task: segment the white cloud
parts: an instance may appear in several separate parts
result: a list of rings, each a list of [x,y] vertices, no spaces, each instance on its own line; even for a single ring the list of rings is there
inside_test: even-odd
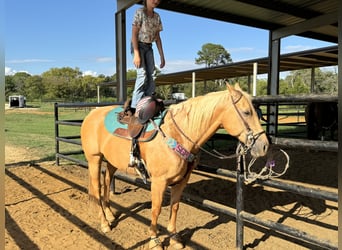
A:
[[[111,57],[98,57],[97,59],[96,57],[96,62],[103,63],[108,62],[112,62],[113,60],[113,58]]]
[[[282,52],[283,53],[290,53],[294,52],[303,51],[307,50],[314,49],[314,47],[306,45],[291,45],[284,47],[284,48]]]
[[[174,60],[172,61],[166,61],[166,65],[165,68],[161,69],[162,73],[166,74],[171,73],[190,70],[206,67],[203,65],[199,65],[195,64],[194,60]],[[159,67],[158,64],[157,66]]]
[[[176,60],[168,61],[167,59],[165,67],[161,69],[162,74],[166,74],[178,72],[191,70],[206,67],[203,65],[199,65],[195,64],[194,60]],[[127,70],[133,70],[137,69],[133,66],[132,62],[131,64],[127,65]],[[159,68],[159,64],[158,66],[159,61],[157,59],[155,62],[157,67]]]
[[[18,64],[31,63],[40,63],[53,62],[53,60],[43,59],[14,59],[12,60],[7,60],[6,63]]]
[[[16,71],[9,67],[5,67],[5,75],[13,75],[18,72],[16,72]]]
[[[28,71],[22,70],[18,70],[18,71],[13,69],[9,67],[6,67],[5,65],[5,75],[13,75],[19,72],[23,72],[31,75]]]
[[[96,77],[97,76],[97,72],[96,72],[90,70],[86,70],[88,71],[84,71],[82,75],[85,76],[89,75],[92,76]]]

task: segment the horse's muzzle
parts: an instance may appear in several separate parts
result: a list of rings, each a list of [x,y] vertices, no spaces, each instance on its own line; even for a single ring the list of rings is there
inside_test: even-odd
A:
[[[253,157],[260,157],[266,155],[267,152],[269,147],[269,141],[265,133],[265,132],[261,133],[258,133],[258,134],[254,136],[254,141],[251,147],[251,153]]]

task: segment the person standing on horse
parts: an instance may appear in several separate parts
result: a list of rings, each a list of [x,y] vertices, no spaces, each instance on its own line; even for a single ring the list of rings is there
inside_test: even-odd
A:
[[[152,96],[155,91],[155,81],[154,83],[155,65],[152,43],[155,42],[160,56],[160,68],[165,67],[165,61],[161,38],[159,33],[163,30],[163,28],[160,16],[154,10],[159,4],[161,0],[144,0],[144,6],[136,11],[134,17],[132,27],[132,32],[131,51],[133,55],[133,62],[137,70],[137,75],[129,111],[134,114],[135,110],[140,99],[146,96]]]

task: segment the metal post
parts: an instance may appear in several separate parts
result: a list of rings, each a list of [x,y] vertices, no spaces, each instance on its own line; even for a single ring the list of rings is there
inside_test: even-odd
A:
[[[258,63],[256,62],[254,63],[253,64],[253,91],[252,95],[255,96],[257,95],[257,75]]]
[[[126,57],[126,10],[120,10],[115,15],[115,25],[116,31],[115,29],[116,47],[116,66],[117,88],[117,101],[124,102],[127,98],[127,89],[126,76],[127,72]]]
[[[101,86],[97,85],[97,103],[100,103],[100,87]]]
[[[342,73],[341,75],[342,69],[342,1],[339,1],[338,27],[338,73],[339,71],[338,78],[338,100],[341,105],[342,97]],[[340,107],[338,110],[338,142],[340,145],[338,148],[338,165],[337,163],[338,169],[338,193],[341,194],[342,192],[342,163],[341,165],[342,159],[342,149],[341,145],[342,139],[342,110]],[[339,242],[338,240],[339,248],[340,249],[342,249],[342,219],[341,210],[339,210],[339,215],[338,217],[339,221],[338,234]],[[339,202],[338,204],[342,205],[342,195],[339,195]]]
[[[195,89],[196,77],[196,73],[194,72],[192,72],[192,98],[196,97],[195,96]]]
[[[59,120],[58,113],[58,103],[55,103],[54,105],[54,109],[55,125],[55,152],[56,158],[55,156],[56,161],[56,165],[59,166],[59,156],[58,158],[59,152],[59,141],[57,139],[59,136],[59,131],[58,118]]]
[[[279,94],[279,75],[280,53],[280,39],[273,39],[273,32],[270,32],[270,40],[269,55],[270,61],[269,65],[268,90],[268,95],[274,96]],[[268,113],[267,121],[268,119],[267,129],[267,133],[271,135],[277,136],[278,124],[278,104],[274,104],[268,105],[268,110],[267,115]]]
[[[115,184],[116,178],[114,173],[112,181],[110,185],[110,189],[113,194],[115,194]]]
[[[241,211],[242,213],[244,209],[243,193],[244,185],[243,180],[244,182],[244,175],[243,160],[243,156],[239,156],[239,162],[237,165],[236,187],[236,249],[242,250],[243,248],[244,228],[243,230],[244,224],[243,219],[241,215]]]

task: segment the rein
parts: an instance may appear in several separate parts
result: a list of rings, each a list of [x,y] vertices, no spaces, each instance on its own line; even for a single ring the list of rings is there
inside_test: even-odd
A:
[[[254,134],[253,133],[252,129],[250,128],[248,124],[242,116],[240,112],[237,108],[236,105],[241,99],[243,95],[240,91],[238,91],[240,94],[236,101],[234,100],[232,95],[231,94],[231,98],[233,106],[241,119],[247,131],[246,142],[242,144],[243,143],[239,143],[239,145],[243,146],[243,153],[237,153],[230,155],[225,155],[215,150],[211,152],[205,149],[201,146],[199,145],[186,135],[183,131],[178,125],[174,118],[174,114],[170,111],[172,121],[179,132],[190,142],[195,146],[199,148],[202,151],[216,158],[221,159],[221,160],[234,158],[247,153],[247,151],[251,149],[255,142],[261,135],[265,133],[265,131],[264,130]]]
[[[243,94],[239,91],[240,94],[236,101],[231,94],[231,100],[236,112],[237,112],[243,123],[247,132],[246,135],[246,142],[244,143],[239,142],[237,146],[235,154],[229,155],[225,155],[215,150],[211,152],[205,149],[192,140],[189,136],[187,136],[184,132],[178,125],[171,110],[169,110],[172,121],[179,133],[196,147],[208,154],[214,157],[222,160],[229,159],[237,157],[237,168],[239,167],[242,159],[242,163],[244,170],[244,178],[247,183],[251,183],[257,180],[263,180],[282,176],[285,173],[289,166],[289,157],[286,152],[281,149],[280,148],[280,152],[284,154],[287,162],[284,169],[281,173],[274,172],[275,162],[273,159],[266,162],[265,166],[257,173],[251,170],[257,158],[253,157],[247,167],[246,160],[246,156],[247,154],[253,146],[255,142],[265,131],[261,131],[255,134],[241,114],[236,105],[242,98]],[[155,125],[152,119],[152,122],[156,128],[162,135],[171,149],[172,149],[181,156],[181,157],[189,162],[195,161],[196,156],[190,152],[189,152],[181,145],[172,138],[168,138],[159,126]],[[176,148],[180,148],[180,150],[176,150]],[[170,146],[171,143],[175,146]]]
[[[166,136],[165,134],[157,124],[151,119],[150,120],[154,127],[163,137],[167,145],[181,157],[185,160],[189,162],[193,162],[195,160],[196,156],[190,152],[186,150],[183,146],[174,139]],[[172,117],[173,117],[171,110],[170,112]],[[179,128],[177,125],[176,123],[177,128]]]
[[[215,150],[213,150],[214,153],[211,152],[205,149],[201,146],[199,145],[186,135],[183,131],[178,125],[174,118],[173,112],[169,111],[171,115],[171,118],[175,126],[180,133],[190,142],[195,146],[197,147],[204,152],[210,155],[219,159],[225,159],[234,158],[238,155],[236,154],[235,154],[227,156],[220,153]]]
[[[243,169],[243,173],[245,181],[248,184],[255,182],[257,180],[264,180],[272,178],[276,178],[281,176],[284,175],[289,167],[289,163],[290,159],[289,156],[284,150],[280,149],[280,152],[284,155],[286,159],[286,163],[284,169],[280,173],[275,171],[274,169],[276,165],[275,160],[273,159],[268,160],[263,168],[257,173],[251,169],[255,162],[257,158],[253,157],[247,167],[246,160],[246,155],[241,143],[239,143],[236,150],[239,156],[237,162],[237,169],[239,169],[242,160]]]

